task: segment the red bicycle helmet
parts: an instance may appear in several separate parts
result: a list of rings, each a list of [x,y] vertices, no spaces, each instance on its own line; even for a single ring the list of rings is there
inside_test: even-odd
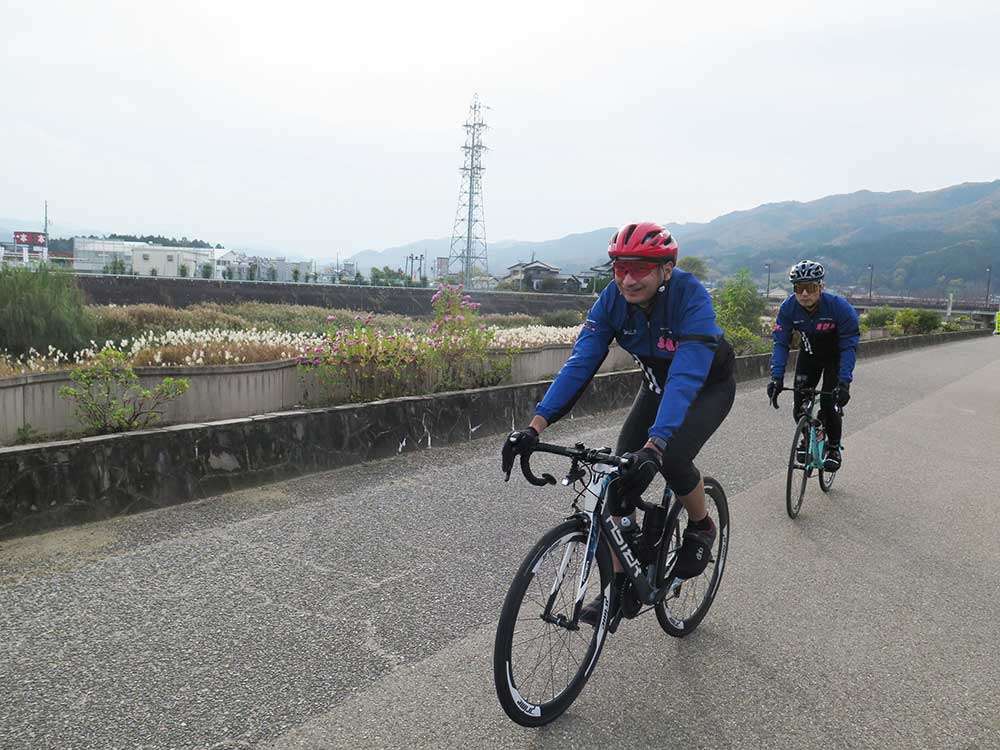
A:
[[[642,222],[623,226],[610,240],[608,252],[611,258],[640,258],[663,263],[670,261],[677,262],[678,245],[667,230],[658,224],[650,222]]]

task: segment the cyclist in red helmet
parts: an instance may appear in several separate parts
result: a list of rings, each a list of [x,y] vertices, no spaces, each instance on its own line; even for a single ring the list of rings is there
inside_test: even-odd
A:
[[[633,454],[633,469],[609,487],[608,506],[617,518],[635,512],[635,502],[659,471],[667,478],[687,511],[689,519],[674,574],[682,579],[698,575],[705,570],[717,530],[707,511],[702,477],[693,462],[702,447],[726,417],[735,399],[734,353],[717,324],[711,298],[695,276],[676,267],[678,246],[668,231],[658,224],[646,222],[625,225],[611,239],[608,252],[612,259],[615,282],[606,288],[591,309],[570,355],[543,398],[528,426],[512,433],[504,441],[501,468],[508,473],[516,455],[531,450],[546,427],[568,413],[603,362],[612,339],[633,355],[645,377],[619,436],[616,452]],[[580,620],[595,625],[603,605],[600,597],[582,610]],[[617,594],[626,578],[615,559]],[[620,605],[612,602],[612,613]]]

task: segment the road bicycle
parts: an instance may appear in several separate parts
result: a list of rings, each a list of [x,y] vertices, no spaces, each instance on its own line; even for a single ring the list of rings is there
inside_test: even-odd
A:
[[[653,609],[662,628],[674,638],[690,634],[705,617],[719,589],[730,539],[727,497],[720,483],[708,476],[703,477],[708,511],[719,530],[704,573],[685,580],[672,575],[686,523],[686,510],[667,485],[659,503],[636,502],[643,513],[641,525],[628,516],[615,523],[606,505],[607,488],[629,465],[629,460],[613,454],[610,448],[590,449],[578,442],[572,448],[539,442],[533,450],[570,458],[571,466],[562,484],[575,490],[571,515],[543,536],[525,558],[515,576],[502,607],[494,644],[494,680],[499,702],[509,717],[522,726],[537,727],[553,721],[570,706],[592,675],[607,635],[615,632],[623,618],[632,619]],[[596,627],[579,621],[584,601],[601,594],[604,604]],[[536,487],[557,483],[552,474],[533,475],[529,452],[520,456],[521,470],[527,480]],[[627,574],[623,588],[613,596],[613,555]]]
[[[802,394],[803,398],[801,406],[802,415],[796,425],[788,465],[786,483],[786,509],[790,518],[795,519],[800,512],[807,483],[814,473],[817,474],[821,490],[825,493],[830,492],[837,474],[823,469],[825,451],[827,443],[825,428],[821,419],[813,414],[818,398],[825,395],[836,399],[836,391],[820,391],[813,388],[796,388],[792,391]],[[799,447],[802,443],[807,446],[805,460],[800,460]],[[842,408],[834,402],[833,408],[842,415]],[[796,481],[796,472],[801,473],[801,479]]]

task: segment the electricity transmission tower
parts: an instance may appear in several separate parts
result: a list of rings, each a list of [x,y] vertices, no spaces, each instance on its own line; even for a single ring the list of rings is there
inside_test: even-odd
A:
[[[481,104],[475,94],[465,126],[466,136],[463,167],[461,168],[462,180],[448,263],[448,273],[460,275],[467,288],[474,276],[488,274],[488,268],[482,188],[482,155],[486,148],[482,138],[487,127],[483,119],[483,110],[488,108]]]

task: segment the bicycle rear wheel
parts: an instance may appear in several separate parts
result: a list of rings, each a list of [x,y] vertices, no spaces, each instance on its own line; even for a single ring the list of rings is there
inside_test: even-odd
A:
[[[655,606],[656,617],[664,631],[675,637],[683,637],[691,633],[704,618],[713,602],[721,582],[728,550],[729,530],[728,502],[724,490],[718,482],[709,476],[704,476],[707,510],[715,523],[718,532],[707,566],[701,575],[684,581]],[[661,548],[661,554],[664,558],[665,578],[656,585],[663,585],[672,578],[670,571],[676,559],[687,522],[687,513],[678,499],[671,510],[667,522],[667,538]]]
[[[595,666],[606,636],[610,593],[613,578],[610,555],[604,543],[597,544],[596,564],[589,572],[583,603],[600,592],[604,593],[605,609],[597,628],[582,623],[572,626],[581,569],[586,560],[588,525],[581,519],[570,519],[548,532],[535,546],[522,563],[506,596],[497,629],[494,650],[494,682],[499,702],[509,717],[518,724],[530,727],[541,726],[553,720],[566,710],[584,687]],[[550,601],[549,617],[543,620],[543,615]]]
[[[803,498],[810,471],[807,467],[811,461],[811,456],[807,456],[807,463],[804,465],[797,462],[796,455],[799,443],[802,439],[809,446],[809,417],[804,414],[797,424],[792,443],[788,465],[786,483],[786,509],[790,518],[796,518],[801,508]],[[801,480],[796,479],[796,472],[801,472]]]

